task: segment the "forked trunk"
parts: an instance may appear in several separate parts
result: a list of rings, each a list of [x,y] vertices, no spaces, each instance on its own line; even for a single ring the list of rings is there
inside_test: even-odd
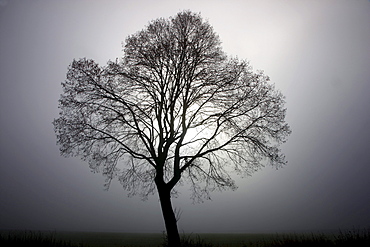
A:
[[[160,202],[164,220],[167,234],[168,242],[168,246],[171,247],[176,247],[180,246],[180,238],[177,226],[177,220],[174,211],[172,207],[170,190],[164,185],[160,186],[157,185],[157,189],[159,194]]]

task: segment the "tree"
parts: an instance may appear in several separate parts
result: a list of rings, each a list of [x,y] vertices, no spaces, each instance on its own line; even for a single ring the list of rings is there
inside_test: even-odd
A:
[[[227,57],[222,50],[220,41],[210,24],[202,19],[200,15],[185,10],[168,19],[161,18],[151,22],[142,30],[128,37],[125,42],[123,59],[109,62],[106,66],[100,66],[92,60],[86,59],[74,60],[68,68],[67,79],[62,85],[64,91],[59,101],[60,117],[53,122],[61,152],[65,156],[79,156],[88,161],[92,170],[104,173],[108,187],[113,178],[117,178],[130,195],[138,193],[145,197],[158,191],[166,229],[170,246],[178,246],[179,240],[176,217],[171,202],[171,195],[176,192],[175,185],[187,181],[191,186],[193,200],[209,199],[209,193],[217,189],[236,188],[230,172],[249,175],[264,166],[267,160],[273,166],[279,167],[286,163],[284,156],[278,147],[291,132],[285,121],[284,97],[262,72],[254,73],[247,61]]]

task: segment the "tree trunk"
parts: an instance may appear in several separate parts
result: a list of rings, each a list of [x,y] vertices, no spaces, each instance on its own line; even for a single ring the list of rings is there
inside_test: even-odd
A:
[[[177,220],[174,212],[172,207],[170,190],[168,189],[166,185],[160,185],[159,187],[157,183],[157,188],[159,195],[161,207],[165,224],[167,234],[168,242],[168,246],[171,247],[176,247],[180,246],[180,238],[177,226]]]

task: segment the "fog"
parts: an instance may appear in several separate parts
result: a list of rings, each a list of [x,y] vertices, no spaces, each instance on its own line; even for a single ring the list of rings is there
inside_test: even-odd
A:
[[[90,172],[88,164],[76,158],[64,158],[60,156],[52,123],[53,119],[58,117],[58,100],[62,91],[61,84],[65,79],[68,65],[75,59],[86,57],[93,59],[102,65],[122,55],[122,44],[127,36],[140,30],[154,18],[174,16],[177,12],[188,9],[200,13],[214,28],[219,35],[226,53],[249,61],[255,70],[264,70],[276,87],[286,96],[287,120],[293,132],[282,148],[289,164],[279,170],[267,166],[252,176],[244,178],[234,177],[239,188],[235,191],[213,192],[211,200],[200,204],[192,202],[186,186],[180,188],[181,194],[174,201],[174,206],[182,212],[178,230],[188,232],[277,232],[322,231],[368,227],[370,220],[370,113],[370,68],[370,1],[295,1],[291,0],[263,1],[93,1],[20,1],[0,0],[0,6],[0,229],[139,232],[163,232],[164,226],[157,194],[144,201],[137,197],[128,197],[118,182],[113,182],[109,191],[104,191],[104,176]]]

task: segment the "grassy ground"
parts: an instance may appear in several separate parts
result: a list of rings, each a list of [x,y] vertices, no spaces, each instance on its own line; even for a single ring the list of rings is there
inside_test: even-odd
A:
[[[319,234],[236,234],[187,234],[182,236],[183,240],[183,247],[288,247],[292,246],[339,247],[366,247],[370,246],[370,229],[366,230],[356,230],[344,232],[335,235]],[[118,233],[53,232],[9,231],[2,231],[0,234],[0,246],[12,246],[67,247],[167,247],[165,243],[165,236],[161,234]]]

